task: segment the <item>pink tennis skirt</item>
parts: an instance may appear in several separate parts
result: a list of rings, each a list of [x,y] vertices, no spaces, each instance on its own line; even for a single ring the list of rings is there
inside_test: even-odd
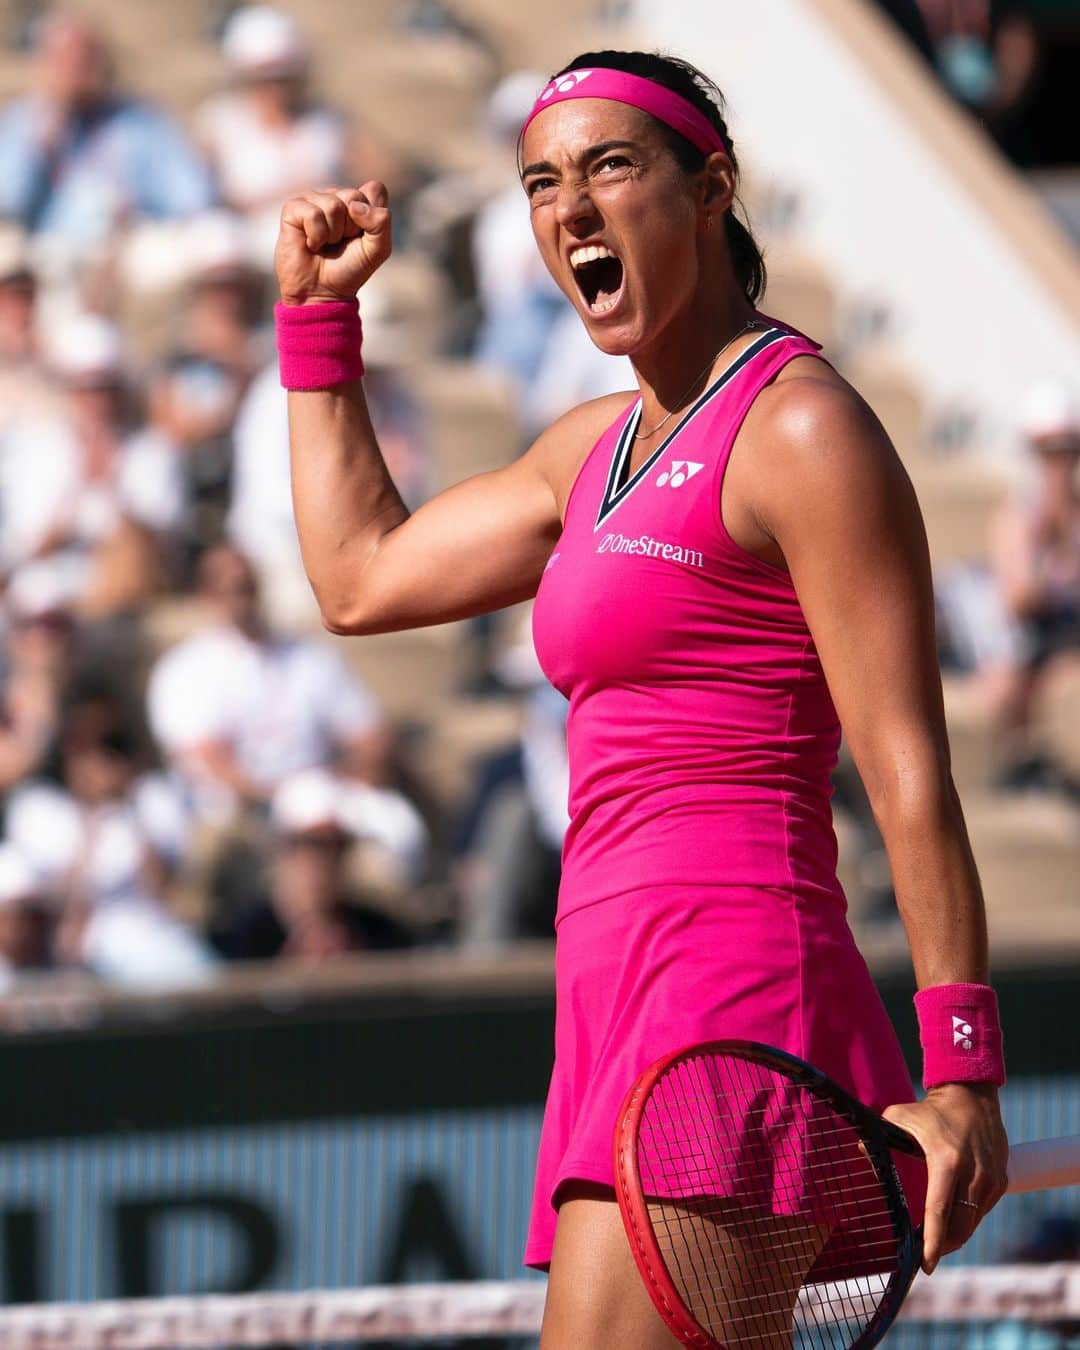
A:
[[[897,1038],[835,896],[802,896],[772,887],[672,885],[623,894],[573,911],[557,924],[555,1063],[544,1116],[525,1264],[546,1270],[551,1258],[558,1208],[567,1182],[578,1180],[613,1187],[612,1139],[619,1108],[636,1077],[662,1055],[700,1041],[733,1037],[760,1041],[804,1058],[876,1110],[915,1098]],[[903,1177],[916,1218],[922,1213],[917,1170]]]

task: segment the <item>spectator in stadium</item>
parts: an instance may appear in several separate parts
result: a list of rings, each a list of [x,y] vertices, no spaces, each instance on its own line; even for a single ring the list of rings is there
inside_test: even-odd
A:
[[[1042,61],[1038,33],[1025,0],[876,0],[934,68],[949,93],[978,116],[1006,154],[1021,163],[1029,161],[1032,150],[1023,126],[1023,110],[1039,80]]]
[[[244,806],[264,807],[283,780],[300,770],[336,762],[342,773],[376,785],[387,778],[390,736],[375,701],[333,648],[315,640],[294,639],[274,633],[263,619],[256,575],[250,561],[232,546],[222,545],[209,549],[199,561],[199,591],[213,624],[165,653],[151,673],[148,689],[149,724],[167,760],[192,792],[199,815],[216,824],[227,825]]]
[[[76,639],[74,619],[50,574],[30,567],[20,571],[9,588],[7,598],[7,625],[4,636],[2,673],[0,677],[0,792],[5,792],[40,770],[54,747],[59,728],[62,703],[69,685]]]
[[[36,333],[36,302],[38,289],[29,241],[20,227],[0,224],[0,437],[18,418],[40,411],[56,401],[56,393],[44,369]]]
[[[188,215],[209,205],[213,196],[211,175],[182,130],[154,106],[113,91],[109,55],[100,33],[89,19],[73,11],[57,10],[40,23],[35,39],[36,86],[32,93],[13,101],[0,115],[0,215],[17,221],[32,233],[51,236],[69,250],[82,251],[105,238],[116,225],[140,218],[168,219]]]
[[[274,843],[267,893],[214,932],[214,939],[219,951],[230,960],[285,957],[314,964],[356,950],[382,950],[407,946],[411,940],[406,930],[392,918],[351,896],[346,867],[349,848],[355,839],[348,801],[348,785],[323,772],[301,774],[277,790],[270,805]]]
[[[224,29],[221,48],[228,75],[228,88],[203,104],[196,114],[196,133],[213,166],[223,202],[247,218],[252,228],[255,256],[269,268],[282,198],[303,186],[339,180],[353,157],[364,162],[366,172],[387,172],[398,178],[393,163],[371,138],[350,131],[339,114],[311,99],[308,84],[309,53],[293,17],[269,4],[253,4],[235,9]]]
[[[0,844],[0,993],[8,990],[21,973],[42,969],[50,965],[49,952],[51,929],[51,911],[33,870],[15,847],[9,844]]]
[[[62,898],[83,900],[90,905],[133,894],[159,894],[184,858],[189,836],[187,815],[179,795],[162,774],[147,770],[147,751],[127,709],[117,694],[93,680],[74,690],[64,710],[58,741],[58,782],[42,777],[14,791],[8,801],[7,834],[45,883]]]
[[[58,784],[41,779],[15,791],[8,802],[7,838],[34,871],[41,892],[50,895],[59,913],[52,946],[56,965],[85,968],[111,981],[130,984],[185,982],[205,976],[214,962],[207,944],[176,919],[164,898],[166,882],[183,859],[188,839],[187,820],[177,794],[161,775],[145,772],[138,737],[125,706],[106,690],[90,687],[76,693],[66,710],[60,740]]]
[[[175,455],[165,446],[134,436],[133,404],[125,378],[123,349],[117,329],[97,315],[81,315],[58,330],[50,362],[64,394],[62,416],[28,416],[9,429],[0,466],[0,551],[9,572],[30,562],[47,563],[71,604],[86,616],[101,617],[126,612],[144,601],[157,587],[162,539],[177,529],[184,512],[183,485]]]
[[[187,249],[186,284],[178,326],[169,352],[150,375],[148,413],[151,434],[171,449],[182,469],[188,513],[184,523],[182,579],[187,582],[197,552],[222,540],[229,503],[233,452],[232,430],[240,402],[252,378],[266,357],[264,335],[260,328],[261,282],[250,262],[242,223],[233,215],[220,211],[197,216],[185,230]]]
[[[186,296],[178,342],[184,352],[218,363],[246,385],[272,351],[272,338],[268,330],[259,327],[263,312],[263,282],[251,259],[247,231],[241,218],[229,211],[217,210],[196,216],[185,229]]]
[[[1080,396],[1065,386],[1049,383],[1031,388],[1021,409],[1021,429],[1036,473],[1032,490],[1013,498],[1002,510],[992,534],[992,563],[1000,597],[1018,635],[1015,659],[988,673],[998,714],[1018,757],[1006,774],[1022,778],[1040,766],[1031,763],[1025,741],[1038,692],[1051,681],[1080,669]]]

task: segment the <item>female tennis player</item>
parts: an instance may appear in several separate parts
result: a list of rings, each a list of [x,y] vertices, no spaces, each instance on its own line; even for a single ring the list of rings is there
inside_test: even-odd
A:
[[[738,169],[716,86],[686,63],[638,52],[582,54],[543,89],[522,133],[521,175],[539,253],[601,350],[631,357],[639,388],[581,406],[555,422],[515,464],[453,486],[409,515],[385,468],[363,398],[356,292],[391,252],[391,215],[383,185],[306,193],[284,205],[277,255],[279,352],[289,399],[296,515],[305,564],[329,631],[364,635],[460,619],[535,597],[535,640],[546,674],[569,697],[570,815],[558,908],[556,1057],[541,1142],[526,1263],[551,1269],[542,1350],[649,1350],[674,1344],[639,1281],[614,1201],[611,1137],[619,1106],[634,1077],[661,1054],[710,1037],[752,1038],[802,1056],[918,1137],[929,1162],[924,1265],[964,1242],[1004,1189],[1006,1145],[996,1094],[1003,1075],[980,888],[951,774],[935,646],[928,548],[912,486],[874,414],[820,355],[817,343],[757,310],[765,273],[753,238],[733,213]],[[876,810],[912,952],[929,1094],[917,1105],[896,1038],[846,923],[828,798],[842,725]],[[745,1289],[767,1279],[769,1253],[746,1252]],[[804,1245],[810,1265],[828,1234],[809,1224]]]

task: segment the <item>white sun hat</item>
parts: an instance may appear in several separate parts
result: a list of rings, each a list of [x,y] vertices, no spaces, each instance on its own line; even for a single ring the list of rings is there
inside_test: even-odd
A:
[[[34,901],[40,897],[42,888],[37,875],[30,863],[12,843],[0,843],[0,908]]]
[[[273,795],[270,810],[271,822],[276,833],[282,836],[335,833],[345,835],[350,832],[342,813],[343,795],[341,782],[329,771],[319,768],[312,768],[293,775],[284,780]]]
[[[0,225],[0,282],[22,277],[31,277],[35,276],[33,256],[28,236],[19,226],[6,222]]]
[[[256,4],[239,9],[228,20],[222,38],[222,52],[230,68],[238,75],[293,75],[303,73],[307,58],[307,48],[299,29],[290,15],[270,5]]]
[[[49,361],[54,371],[66,380],[81,382],[100,378],[118,379],[123,372],[124,356],[123,342],[117,326],[98,314],[79,313],[59,323],[49,345]]]
[[[245,275],[251,272],[251,246],[248,228],[244,219],[235,213],[221,209],[212,209],[193,216],[184,226],[184,249],[187,278],[191,281],[208,278]]]
[[[1029,388],[1021,400],[1019,422],[1022,433],[1031,440],[1063,442],[1080,438],[1080,392],[1064,383],[1048,380],[1039,382]]]

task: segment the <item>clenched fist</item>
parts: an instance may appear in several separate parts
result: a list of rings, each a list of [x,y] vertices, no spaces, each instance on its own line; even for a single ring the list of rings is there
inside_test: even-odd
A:
[[[275,255],[275,268],[282,301],[289,305],[351,298],[391,253],[391,217],[385,185],[373,180],[357,188],[314,191],[290,199],[283,207]]]

